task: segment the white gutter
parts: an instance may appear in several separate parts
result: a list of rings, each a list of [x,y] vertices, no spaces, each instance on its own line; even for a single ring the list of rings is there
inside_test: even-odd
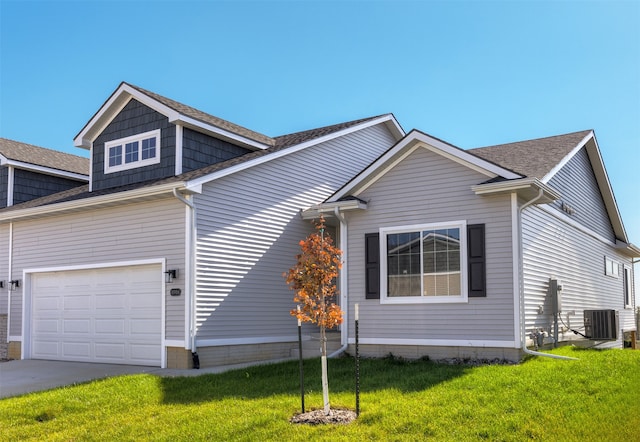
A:
[[[519,277],[520,323],[521,327],[520,334],[522,350],[528,354],[536,356],[548,357],[556,359],[569,360],[579,360],[575,358],[539,352],[528,349],[526,345],[526,320],[525,305],[524,282],[524,268],[523,245],[522,216],[524,209],[535,203],[543,198],[545,192],[543,188],[540,188],[537,196],[527,202],[520,207],[518,209],[517,219],[519,240],[518,239]]]
[[[342,347],[328,356],[330,359],[338,356],[345,352],[348,347],[348,338],[349,320],[348,313],[349,307],[348,284],[348,275],[346,263],[347,243],[347,223],[345,218],[340,212],[339,206],[334,208],[334,214],[340,222],[340,248],[343,252],[343,269],[340,281],[340,289],[341,297],[343,302],[341,304],[346,305],[346,310],[344,310],[344,315],[345,319],[343,322],[341,338]]]
[[[178,183],[178,188],[185,185],[183,182],[173,182],[156,186],[139,188],[133,190],[86,198],[47,205],[22,209],[11,210],[0,214],[0,221],[11,221],[23,218],[33,217],[48,214],[80,210],[90,207],[115,204],[125,201],[155,196],[172,192]]]
[[[197,230],[196,221],[196,208],[192,201],[186,199],[183,195],[178,192],[177,188],[173,188],[172,192],[175,197],[186,205],[190,210],[190,223],[188,235],[187,248],[187,276],[186,292],[188,297],[189,316],[185,315],[188,319],[189,341],[189,346],[193,354],[197,353],[196,342],[196,302],[195,298],[196,294],[195,287],[195,260],[196,234]]]

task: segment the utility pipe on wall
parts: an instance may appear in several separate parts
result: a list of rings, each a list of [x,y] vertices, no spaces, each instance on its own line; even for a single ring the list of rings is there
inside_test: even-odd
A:
[[[578,359],[564,356],[539,352],[528,349],[526,345],[526,317],[525,304],[524,281],[524,260],[523,243],[522,214],[524,209],[534,204],[542,198],[544,193],[544,189],[540,189],[537,196],[527,202],[518,208],[517,217],[518,237],[519,291],[519,303],[521,331],[521,345],[524,352],[531,355],[547,357],[565,360],[576,360]]]

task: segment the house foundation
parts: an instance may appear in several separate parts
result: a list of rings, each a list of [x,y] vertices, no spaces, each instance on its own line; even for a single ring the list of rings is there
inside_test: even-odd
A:
[[[451,359],[468,360],[497,360],[513,362],[520,362],[525,354],[520,349],[512,348],[497,348],[485,347],[481,348],[473,347],[461,347],[402,345],[368,345],[359,345],[359,353],[361,357],[378,358],[382,358],[391,355],[411,360],[427,357],[434,361]],[[349,350],[350,354],[355,354],[355,345],[349,345]]]

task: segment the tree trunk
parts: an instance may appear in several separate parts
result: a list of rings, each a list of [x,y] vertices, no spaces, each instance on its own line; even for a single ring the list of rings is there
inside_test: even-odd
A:
[[[320,327],[321,343],[321,351],[322,355],[321,358],[322,380],[323,399],[324,405],[324,412],[326,416],[331,414],[329,398],[328,380],[327,359],[327,345],[326,332],[325,327]]]

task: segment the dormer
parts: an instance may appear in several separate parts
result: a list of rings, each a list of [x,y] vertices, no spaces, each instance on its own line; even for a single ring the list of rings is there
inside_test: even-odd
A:
[[[123,82],[108,99],[74,139],[75,146],[91,150],[90,190],[95,191],[174,176],[243,155],[250,152],[266,149],[274,145],[273,139],[146,90]]]
[[[4,208],[83,185],[89,181],[89,160],[90,159],[4,138],[0,138],[0,208]]]

